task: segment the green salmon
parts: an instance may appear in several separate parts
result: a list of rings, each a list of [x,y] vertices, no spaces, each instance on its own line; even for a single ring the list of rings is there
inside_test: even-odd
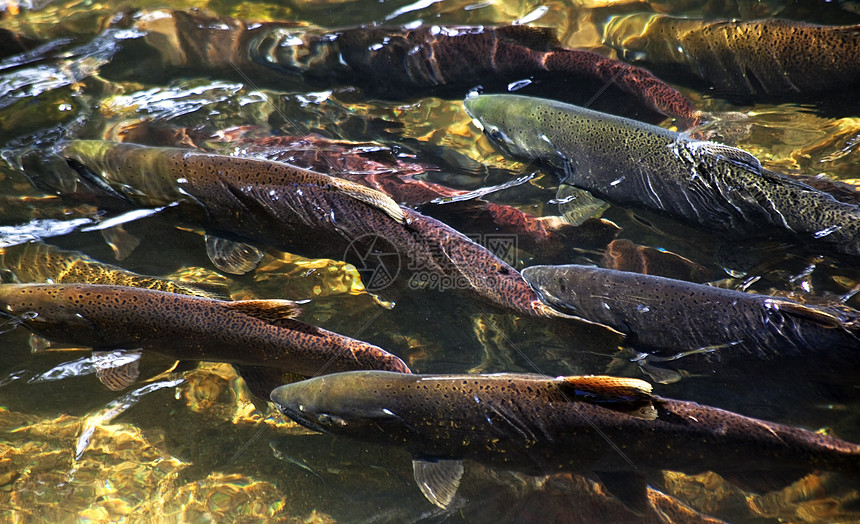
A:
[[[130,207],[155,207],[176,205],[183,221],[219,236],[260,244],[310,257],[346,260],[362,267],[381,259],[393,259],[401,263],[384,275],[389,280],[409,275],[413,268],[455,288],[464,290],[499,308],[525,315],[559,317],[558,313],[545,306],[515,269],[491,252],[445,224],[398,204],[387,195],[356,183],[273,161],[205,153],[177,148],[163,148],[99,141],[72,141],[59,144],[56,150],[90,184]],[[361,253],[358,261],[348,258],[347,253]]]
[[[830,195],[762,167],[757,159],[745,151],[713,142],[693,140],[686,136],[663,128],[554,101],[513,95],[481,95],[465,99],[466,110],[483,128],[485,134],[497,148],[516,158],[545,165],[562,176],[564,182],[589,191],[599,198],[623,207],[646,209],[707,230],[731,234],[743,238],[772,235],[826,245],[843,254],[860,255],[860,206],[838,201]]]
[[[640,13],[611,18],[604,31],[605,42],[625,56],[661,75],[673,76],[683,81],[692,79],[704,83],[707,89],[720,95],[795,96],[836,91],[855,92],[860,82],[860,26],[827,26],[782,19],[736,20],[707,20]]]
[[[535,475],[562,472],[595,473],[607,489],[637,513],[646,510],[646,476],[661,469],[693,474],[710,471],[753,491],[768,491],[784,486],[815,470],[839,471],[853,476],[860,474],[860,446],[826,435],[756,419],[695,403],[652,396],[650,384],[636,379],[593,376],[553,377],[521,374],[469,375],[407,375],[370,370],[329,375],[278,387],[271,393],[271,399],[285,415],[312,430],[378,443],[402,446],[414,455],[415,480],[428,499],[443,508],[451,504],[464,471],[460,459],[469,459],[506,469]]]
[[[60,284],[69,283],[105,284],[137,287],[208,298],[230,299],[229,289],[226,285],[213,283],[187,282],[138,274],[114,265],[97,261],[79,252],[63,250],[54,246],[38,242],[27,243],[0,248],[0,268],[11,273],[17,283],[34,283],[47,282]]]
[[[710,361],[717,360],[744,359],[752,356],[762,359],[810,356],[853,364],[860,356],[860,311],[808,306],[783,298],[741,292],[657,276],[579,265],[535,266],[524,269],[522,274],[547,304],[563,312],[583,317],[591,321],[607,325],[627,335],[627,342],[633,347],[665,358],[676,354],[701,352]]]
[[[9,317],[32,332],[51,341],[91,347],[102,350],[138,348],[163,354],[175,359],[206,360],[279,368],[305,376],[313,376],[320,373],[362,369],[378,369],[406,373],[411,371],[400,358],[373,345],[337,334],[296,320],[297,306],[289,300],[225,301],[130,287],[88,284],[2,284],[0,288],[0,315]]]

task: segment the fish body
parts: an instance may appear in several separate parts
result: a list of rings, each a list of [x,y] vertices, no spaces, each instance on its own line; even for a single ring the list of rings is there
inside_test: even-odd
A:
[[[648,68],[681,79],[685,78],[703,82],[717,93],[725,95],[792,96],[856,89],[860,82],[860,26],[826,26],[781,19],[743,20],[703,20],[641,13],[611,18],[604,31],[604,39],[608,45]]]
[[[376,97],[399,99],[425,95],[462,97],[468,90],[478,86],[507,88],[508,84],[519,81],[547,79],[564,83],[564,94],[585,101],[608,89],[621,97],[607,96],[616,108],[628,101],[638,109],[678,118],[679,125],[690,126],[698,123],[699,113],[687,98],[646,70],[590,52],[563,48],[552,29],[520,25],[499,27],[481,26],[358,27],[328,30],[281,22],[247,23],[236,19],[176,11],[157,11],[139,16],[136,26],[162,58],[161,68],[194,68],[233,74],[238,67],[255,78],[282,83],[294,78],[319,90],[341,85],[357,86]]]
[[[658,113],[679,117],[686,127],[698,120],[696,109],[685,97],[644,69],[627,67],[621,63],[591,52],[561,48],[553,29],[524,26],[487,27],[481,26],[444,26],[432,25],[409,29],[370,27],[350,28],[319,33],[290,29],[265,33],[255,39],[250,46],[252,60],[274,67],[294,71],[311,78],[325,77],[342,82],[373,78],[374,94],[397,97],[429,88],[454,88],[461,91],[482,83],[512,82],[520,79],[550,75],[563,76],[572,82],[597,81],[604,87],[612,85]]]
[[[0,284],[0,314],[13,318],[30,331],[51,341],[91,347],[100,350],[138,348],[163,354],[176,359],[209,360],[285,369],[304,376],[313,376],[320,373],[360,369],[381,369],[409,374],[409,368],[400,358],[375,346],[292,319],[297,311],[294,303],[287,301],[225,301],[130,287],[92,284]]]
[[[860,446],[814,432],[759,420],[711,407],[651,395],[650,385],[640,380],[593,376],[552,378],[540,375],[514,374],[474,375],[404,375],[375,371],[334,374],[276,388],[270,397],[284,414],[312,430],[406,448],[416,459],[430,464],[469,459],[502,468],[532,474],[567,472],[595,473],[613,493],[621,495],[630,507],[645,497],[645,474],[664,469],[694,474],[710,470],[761,492],[785,485],[814,470],[833,470],[855,475],[860,471]],[[416,480],[438,493],[445,488],[421,477],[422,466],[416,466]],[[638,489],[624,490],[624,483],[638,484]]]
[[[385,193],[402,205],[413,207],[460,230],[467,227],[481,231],[493,231],[497,234],[516,235],[517,247],[538,255],[553,256],[573,242],[580,246],[589,242],[588,233],[594,233],[593,243],[602,247],[617,233],[614,224],[591,221],[588,227],[580,228],[528,214],[513,206],[475,198],[469,200],[450,202],[442,206],[432,203],[438,199],[462,197],[470,192],[415,177],[425,170],[421,164],[404,162],[398,158],[392,149],[373,143],[351,143],[331,140],[320,136],[309,135],[304,137],[268,136],[258,139],[242,139],[229,142],[239,150],[238,156],[252,156],[281,162],[347,179]]]
[[[710,349],[716,357],[755,355],[760,358],[816,354],[853,361],[860,355],[860,313],[802,305],[787,299],[741,292],[657,276],[579,265],[533,266],[523,270],[523,275],[546,303],[564,312],[607,325],[627,335],[629,344],[639,349],[657,351],[661,354]]]
[[[554,101],[513,95],[481,95],[465,99],[465,108],[483,127],[485,134],[498,148],[516,158],[542,163],[563,177],[564,182],[589,191],[596,196],[619,206],[646,209],[700,228],[744,238],[772,235],[826,245],[843,254],[860,255],[860,206],[838,201],[828,194],[763,168],[757,159],[745,151],[713,142],[697,141],[667,129]]]
[[[355,183],[278,162],[205,153],[175,148],[155,148],[130,144],[94,141],[71,141],[59,145],[56,152],[68,160],[88,182],[131,206],[156,207],[178,203],[182,220],[218,235],[253,242],[310,257],[343,260],[348,252],[359,251],[358,264],[372,264],[376,258],[397,258],[389,279],[420,271],[451,282],[451,287],[464,290],[499,308],[532,316],[559,316],[541,302],[515,269],[483,247],[441,222],[399,205],[385,194]]]

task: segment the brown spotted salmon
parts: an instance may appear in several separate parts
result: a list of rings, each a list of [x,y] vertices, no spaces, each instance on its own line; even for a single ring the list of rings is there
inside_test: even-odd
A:
[[[646,478],[660,469],[694,474],[711,470],[752,491],[770,491],[784,486],[815,470],[838,471],[853,476],[860,474],[860,446],[827,435],[757,419],[694,403],[653,396],[650,384],[639,380],[599,376],[552,377],[520,374],[470,375],[406,375],[374,371],[362,371],[329,375],[275,388],[270,398],[285,415],[312,430],[406,448],[414,457],[415,480],[429,500],[446,508],[454,498],[463,470],[461,459],[469,459],[505,469],[537,475],[562,472],[593,473],[632,510],[642,513],[646,510]]]
[[[836,91],[855,92],[860,83],[860,25],[846,26],[826,26],[781,19],[741,20],[705,20],[639,13],[611,18],[604,31],[605,42],[625,56],[661,74],[704,83],[709,90],[722,95],[748,95],[789,97]]]
[[[759,161],[748,152],[713,142],[694,140],[677,132],[636,121],[550,100],[512,95],[480,95],[465,99],[466,110],[482,125],[485,134],[497,148],[516,158],[545,165],[571,185],[587,190],[599,198],[623,207],[645,209],[709,231],[729,234],[743,239],[773,236],[812,243],[849,255],[860,255],[860,206],[839,201],[828,194],[762,167]]]
[[[87,182],[131,206],[154,207],[177,204],[182,220],[217,235],[249,241],[306,256],[342,260],[351,252],[358,251],[362,257],[356,264],[368,265],[378,258],[399,258],[400,264],[384,276],[392,280],[418,270],[450,282],[452,287],[471,293],[499,308],[525,315],[559,317],[558,313],[543,304],[515,269],[483,247],[441,222],[399,205],[387,195],[356,183],[273,161],[204,153],[179,148],[155,148],[129,144],[95,141],[72,141],[57,145],[56,151],[72,165]]]
[[[156,70],[204,70],[208,74],[237,75],[237,71],[256,80],[282,85],[292,78],[317,90],[340,85],[358,86],[371,96],[394,99],[408,98],[426,95],[462,97],[470,89],[478,86],[507,90],[508,84],[524,80],[557,82],[564,86],[554,92],[581,103],[596,98],[617,110],[629,102],[633,113],[650,112],[677,118],[679,125],[687,127],[698,123],[699,115],[692,103],[682,94],[646,70],[590,52],[563,48],[553,29],[524,26],[487,27],[426,25],[415,28],[360,27],[326,30],[282,22],[255,23],[179,11],[158,11],[140,14],[135,26],[161,58]],[[138,61],[145,50],[138,50]]]
[[[536,255],[552,257],[562,255],[572,245],[602,247],[617,234],[618,228],[612,222],[593,220],[581,226],[570,225],[557,217],[538,217],[524,212],[513,206],[478,199],[460,200],[468,191],[455,189],[414,176],[424,172],[424,165],[401,161],[392,149],[375,143],[353,143],[328,139],[317,135],[308,135],[303,137],[267,136],[262,138],[233,140],[229,144],[237,150],[236,156],[249,156],[269,159],[347,179],[383,192],[402,205],[413,207],[458,229],[469,228],[480,231],[492,231],[496,234],[516,235],[517,247]],[[436,204],[441,199],[453,199],[443,205]]]
[[[409,374],[409,368],[400,358],[373,345],[325,330],[296,320],[297,307],[294,302],[282,300],[225,301],[130,287],[91,284],[4,284],[0,286],[0,314],[10,318],[34,333],[52,341],[91,347],[101,350],[137,348],[163,354],[179,360],[206,360],[278,368],[308,377],[323,373],[361,369],[379,369]]]

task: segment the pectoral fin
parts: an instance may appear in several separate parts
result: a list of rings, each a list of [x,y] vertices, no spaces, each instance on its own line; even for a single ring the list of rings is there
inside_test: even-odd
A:
[[[97,377],[107,388],[113,391],[123,390],[135,382],[139,376],[139,360],[143,353],[139,350],[128,350],[98,351],[94,350],[92,355]]]
[[[437,506],[444,509],[448,507],[455,497],[464,469],[461,460],[438,459],[434,461],[418,459],[413,459],[414,478],[419,488],[426,498]]]
[[[249,272],[255,269],[263,256],[263,252],[254,246],[245,243],[228,240],[207,234],[205,237],[206,248],[207,254],[214,265],[221,271],[232,274],[241,275]]]
[[[399,223],[405,223],[405,215],[397,202],[387,195],[381,192],[344,179],[333,179],[333,185],[339,190],[358,200],[374,207],[382,211]]]
[[[90,347],[85,347],[59,343],[50,341],[48,339],[32,333],[29,338],[29,345],[31,352],[58,351],[87,351],[91,349]]]
[[[631,511],[637,515],[642,516],[649,512],[651,508],[649,502],[647,491],[647,483],[644,475],[631,471],[624,471],[620,472],[594,472],[609,493],[617,498],[621,502]]]
[[[608,203],[595,197],[588,191],[566,184],[560,184],[554,201],[559,207],[559,211],[567,223],[578,227],[591,218],[597,218],[601,216],[604,211],[610,207]]]
[[[140,243],[140,239],[125,230],[122,224],[101,230],[101,234],[106,243],[110,246],[114,254],[116,260],[123,260],[129,256]]]
[[[690,149],[695,152],[700,152],[714,156],[731,163],[754,172],[762,172],[762,167],[760,162],[755,156],[744,150],[718,143],[706,141],[693,141],[689,143]]]

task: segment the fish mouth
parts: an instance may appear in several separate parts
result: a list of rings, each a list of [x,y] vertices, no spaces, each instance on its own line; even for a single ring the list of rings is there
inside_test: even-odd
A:
[[[332,433],[324,427],[312,421],[298,409],[280,405],[276,403],[281,413],[301,426],[310,430],[321,433]]]
[[[290,384],[273,389],[270,395],[270,399],[277,407],[282,414],[300,425],[310,430],[322,433],[331,433],[327,429],[310,418],[308,413],[303,409],[302,403],[295,398],[296,391],[289,387],[294,384]]]

